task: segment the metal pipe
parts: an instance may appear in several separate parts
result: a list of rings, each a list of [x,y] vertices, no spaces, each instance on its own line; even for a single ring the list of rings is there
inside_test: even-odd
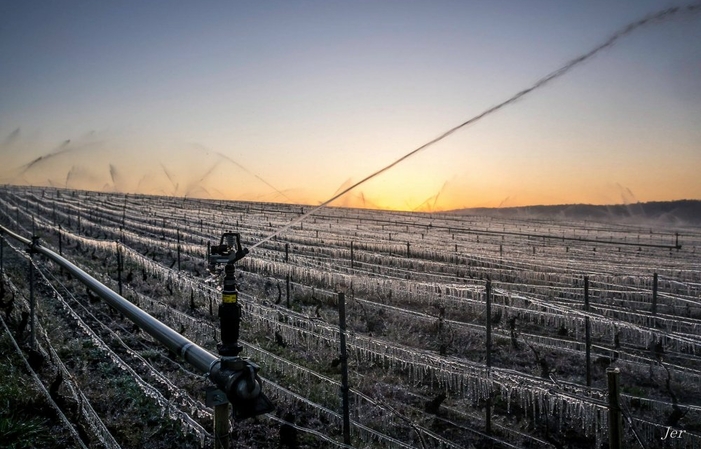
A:
[[[240,359],[230,361],[221,359],[191,341],[142,310],[104,285],[68,260],[43,246],[39,240],[31,241],[0,225],[0,230],[10,237],[30,246],[33,252],[43,254],[68,272],[107,303],[128,318],[143,330],[210,378],[215,384],[225,392],[230,402],[236,406],[238,402],[244,408],[252,408],[250,402],[255,401],[246,393],[254,390],[254,372],[249,376],[251,364]],[[267,409],[261,413],[271,411]]]
[[[219,359],[217,357],[187,339],[116,293],[79,268],[63,257],[44,247],[37,241],[34,247],[34,251],[47,257],[66,270],[111,306],[118,310],[142,329],[162,343],[175,353],[180,355],[187,361],[204,372],[208,372],[211,364]],[[27,245],[32,245],[32,242],[1,226],[0,229],[9,236]]]

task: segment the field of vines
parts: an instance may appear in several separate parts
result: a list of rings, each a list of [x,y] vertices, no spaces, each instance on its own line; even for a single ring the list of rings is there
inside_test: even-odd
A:
[[[281,425],[295,428],[299,447],[342,447],[338,293],[345,293],[352,447],[364,448],[608,448],[607,368],[619,368],[625,447],[701,448],[701,230],[693,227],[631,223],[576,222],[541,218],[506,219],[472,215],[411,213],[325,208],[257,247],[236,265],[243,313],[241,332],[243,355],[261,366],[264,392],[276,405],[276,412],[232,425],[236,447],[281,447]],[[4,237],[1,311],[3,342],[11,336],[48,400],[62,412],[53,432],[70,448],[73,440],[90,447],[211,447],[213,410],[204,404],[207,380],[48,261],[29,254],[19,243]],[[0,224],[25,237],[39,236],[42,242],[138,306],[199,345],[216,352],[220,279],[207,272],[207,246],[227,231],[240,232],[243,246],[250,247],[310,210],[309,206],[154,197],[41,188],[1,187]],[[37,302],[36,347],[29,350],[29,287],[28,264],[35,266],[32,286]],[[487,352],[487,297],[489,293],[491,336]],[[118,275],[118,253],[124,268]]]

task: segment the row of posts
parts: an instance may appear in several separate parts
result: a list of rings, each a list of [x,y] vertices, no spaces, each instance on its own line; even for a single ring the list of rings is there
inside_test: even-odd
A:
[[[28,250],[30,257],[28,263],[28,273],[30,313],[30,345],[32,350],[36,350],[36,325],[35,321],[36,311],[36,304],[34,288],[34,277],[35,277],[33,261],[34,247],[38,238],[39,237],[32,237],[32,245]],[[5,240],[4,233],[0,231],[0,273],[4,273],[4,262]]]
[[[340,338],[341,386],[343,425],[342,429],[343,433],[344,444],[350,445],[350,430],[348,370],[347,359],[346,332],[345,293],[338,292],[338,303]],[[623,429],[620,401],[620,390],[619,380],[620,370],[616,368],[607,368],[606,372],[607,376],[609,397],[608,417],[609,427],[609,449],[621,449]],[[487,315],[486,338],[486,365],[489,372],[492,366],[491,315],[491,280],[486,282],[486,311]],[[493,394],[491,390],[486,400],[485,421],[486,435],[492,436],[491,416]],[[590,364],[589,360],[590,336],[588,333],[587,342],[587,387],[591,386]],[[585,286],[588,287],[588,279],[586,278]],[[588,288],[584,289],[588,294]]]
[[[340,337],[340,356],[342,381],[343,435],[345,444],[350,444],[350,425],[348,395],[348,375],[346,337],[345,293],[339,292],[338,298]],[[621,448],[622,432],[622,421],[619,396],[619,377],[620,371],[616,368],[606,369],[609,392],[609,421],[610,425],[609,442],[611,449]],[[491,311],[492,291],[491,280],[486,282],[486,365],[489,371],[492,365],[492,328]],[[31,346],[34,350],[36,345],[35,324],[35,314],[33,248],[29,249],[30,255],[28,271],[30,296],[30,320]],[[587,387],[591,387],[591,334],[589,317],[585,315],[586,380]],[[487,434],[492,435],[491,420],[492,396],[491,391],[486,402],[486,412],[485,421]],[[117,253],[119,292],[122,296],[122,283],[121,274],[123,270],[123,257],[121,248],[117,245]],[[658,276],[655,272],[653,279],[653,291],[652,314],[656,315],[657,304]],[[584,276],[584,311],[589,313],[589,277]],[[4,269],[4,237],[0,237],[0,271]],[[286,278],[287,282],[287,304],[289,308],[290,295],[289,288],[290,279],[288,274]],[[285,244],[285,261],[289,262],[289,244]],[[59,228],[59,252],[62,253],[61,234]],[[178,234],[178,257],[180,247]],[[351,243],[351,256],[354,248]],[[32,238],[34,245],[37,237]]]
[[[609,398],[608,409],[609,435],[609,449],[622,449],[622,437],[623,431],[622,416],[620,404],[620,386],[619,382],[620,370],[616,368],[606,368]],[[584,310],[587,314],[585,318],[585,347],[586,369],[586,386],[591,388],[591,326],[588,314],[590,310],[589,297],[589,277],[584,275]],[[485,287],[486,319],[486,364],[488,373],[492,366],[492,315],[491,311],[492,293],[491,281],[487,280]],[[490,391],[486,400],[485,409],[485,428],[487,435],[492,435],[491,420],[493,392]],[[651,312],[654,317],[657,311],[658,273],[654,273],[653,280],[653,291]]]
[[[345,444],[350,444],[350,420],[348,398],[348,372],[346,340],[345,294],[341,291],[338,295],[338,304],[340,336],[341,386],[343,417],[343,438]],[[618,388],[619,369],[610,369],[606,371],[609,384],[609,422],[616,423],[621,421]],[[486,365],[488,369],[492,367],[492,322],[491,318],[492,286],[489,279],[486,284],[486,314],[487,318],[486,335]],[[587,387],[591,387],[591,326],[588,314],[585,319],[586,381]],[[617,426],[612,425],[609,432],[611,449],[620,448],[622,433],[622,423]],[[492,395],[491,391],[486,401],[485,427],[488,435],[492,434],[491,418],[492,412]],[[584,276],[584,311],[589,313],[589,276]],[[658,277],[656,272],[653,279],[653,290],[652,315],[656,315],[657,301],[657,289]],[[287,308],[290,308],[290,274],[285,275]],[[121,296],[121,279],[122,261],[121,252],[118,246],[117,253],[120,294]],[[289,263],[289,243],[285,243],[285,262]],[[354,245],[351,241],[351,268],[354,268]],[[180,235],[178,231],[178,269],[180,269]],[[621,434],[617,444],[614,440],[614,436]],[[409,246],[407,242],[407,256],[409,253]]]

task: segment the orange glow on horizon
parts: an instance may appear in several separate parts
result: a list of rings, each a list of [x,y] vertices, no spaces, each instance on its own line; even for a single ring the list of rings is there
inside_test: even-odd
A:
[[[619,151],[613,144],[586,143],[583,149],[569,153],[562,151],[564,139],[541,139],[530,147],[515,138],[488,139],[476,129],[431,152],[423,153],[363,184],[333,202],[330,206],[400,211],[434,212],[483,207],[491,208],[542,205],[583,204],[605,205],[701,198],[701,179],[696,171],[701,164],[701,155],[690,148],[682,163],[671,163],[655,151],[659,143],[635,146],[636,154],[621,144]],[[286,159],[246,159],[235,154],[229,155],[200,146],[184,145],[178,146],[118,140],[112,141],[72,142],[59,150],[38,154],[32,141],[18,144],[5,151],[0,169],[0,183],[54,187],[98,191],[212,199],[318,205],[349,187],[401,153],[397,148],[381,158],[353,158],[309,171],[309,159],[292,166],[295,161]],[[507,152],[510,147],[518,147],[520,152]]]
[[[637,196],[629,189],[619,184],[609,184],[598,190],[584,193],[576,188],[569,192],[559,191],[555,195],[544,192],[522,190],[521,194],[501,196],[496,192],[490,196],[479,196],[477,191],[470,199],[456,186],[446,182],[442,189],[424,195],[422,201],[413,197],[392,195],[390,191],[385,194],[362,190],[352,191],[333,202],[328,206],[335,207],[409,212],[443,212],[461,209],[519,207],[543,205],[585,204],[598,205],[634,204],[638,202],[659,201],[671,201],[685,199],[699,199],[699,197],[683,197],[675,196],[676,190],[669,188],[670,196]],[[281,192],[270,192],[262,193],[223,188],[195,189],[188,195],[174,195],[163,187],[135,190],[116,190],[107,185],[99,188],[100,180],[93,179],[93,183],[72,184],[69,189],[132,194],[252,202],[263,202],[293,204],[316,206],[329,198],[313,199],[312,194],[304,194],[299,191],[287,191],[287,197],[283,197]],[[9,183],[15,185],[66,188],[52,183]]]

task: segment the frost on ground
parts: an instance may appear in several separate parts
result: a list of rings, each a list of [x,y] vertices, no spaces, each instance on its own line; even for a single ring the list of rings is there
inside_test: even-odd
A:
[[[626,443],[654,446],[670,429],[686,431],[668,447],[701,447],[701,337],[701,262],[697,255],[701,234],[694,228],[609,223],[439,214],[414,214],[328,208],[259,246],[237,265],[243,311],[242,336],[245,355],[261,365],[265,391],[277,405],[276,413],[233,425],[238,447],[275,447],[290,440],[291,419],[301,447],[338,447],[341,440],[340,373],[337,291],[345,291],[346,302],[351,434],[356,447],[598,447],[608,441],[606,367],[619,367]],[[244,245],[249,247],[309,211],[300,206],[116,195],[48,189],[5,188],[0,199],[0,223],[26,237],[34,226],[45,245],[59,251],[109,287],[118,290],[117,245],[123,258],[123,296],[199,345],[214,351],[219,338],[216,311],[221,298],[217,278],[206,271],[206,247],[228,229],[241,233]],[[64,413],[91,446],[151,447],[194,447],[211,445],[212,410],[202,403],[207,380],[50,263],[36,257],[39,339],[45,365],[37,371],[45,387],[65,402]],[[5,289],[17,295],[6,322],[27,355],[28,327],[21,319],[28,310],[27,256],[9,239],[4,246]],[[490,282],[491,367],[486,367],[486,285]],[[587,328],[590,336],[590,388],[586,376]],[[490,409],[491,433],[487,435],[485,416]],[[584,304],[585,276],[589,298],[588,310]]]

